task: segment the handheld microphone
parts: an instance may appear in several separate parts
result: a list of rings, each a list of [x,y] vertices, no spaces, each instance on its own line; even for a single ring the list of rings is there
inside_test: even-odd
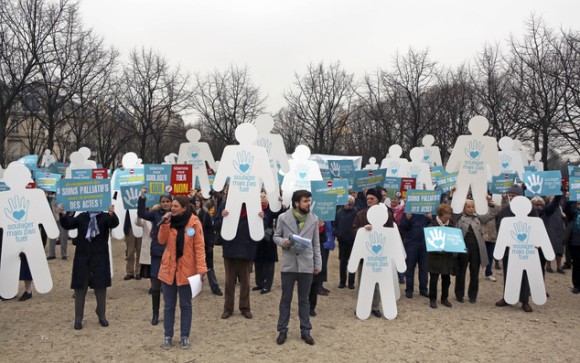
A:
[[[162,224],[168,221],[167,220],[164,216],[157,224],[156,226],[158,227]],[[169,212],[171,216],[173,215],[172,212]]]

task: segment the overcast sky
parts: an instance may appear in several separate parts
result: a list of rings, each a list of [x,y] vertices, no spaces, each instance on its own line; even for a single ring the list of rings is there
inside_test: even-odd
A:
[[[275,112],[284,105],[283,92],[291,86],[296,72],[303,74],[309,62],[340,62],[347,71],[354,72],[357,77],[374,72],[379,68],[389,68],[396,51],[406,52],[410,46],[419,49],[430,48],[431,59],[443,65],[455,66],[473,58],[486,42],[505,42],[511,34],[520,38],[524,28],[524,22],[533,13],[541,16],[550,27],[580,29],[580,0],[489,0],[485,1],[451,0],[380,1],[376,0],[205,0],[81,0],[81,10],[84,23],[92,28],[126,56],[131,49],[142,45],[157,51],[172,63],[191,73],[199,72],[203,73],[226,69],[231,64],[248,67],[253,80],[267,97],[268,111]]]

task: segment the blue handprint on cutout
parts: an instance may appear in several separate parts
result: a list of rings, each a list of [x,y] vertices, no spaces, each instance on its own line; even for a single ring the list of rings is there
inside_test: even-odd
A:
[[[190,156],[194,159],[198,158],[200,149],[196,146],[192,146],[190,149]]]
[[[500,160],[501,162],[501,166],[503,169],[507,169],[510,165],[512,160],[511,156],[505,154],[501,156]]]
[[[261,138],[256,141],[256,145],[260,146],[266,149],[267,153],[270,154],[272,143],[269,139],[265,138]]]
[[[540,194],[542,190],[543,180],[539,175],[540,174],[532,174],[527,177],[527,181],[525,184],[527,189],[531,191],[534,194]]]
[[[472,160],[478,160],[484,147],[483,143],[480,143],[482,142],[475,140],[473,140],[468,143],[468,147],[464,149],[466,156]]]
[[[305,163],[301,163],[296,165],[296,170],[295,168],[296,176],[300,179],[305,179],[308,175],[308,171],[309,169],[307,164]]]
[[[530,234],[531,228],[532,227],[527,225],[529,224],[520,221],[516,223],[514,223],[514,230],[511,231],[511,235],[514,240],[518,242],[525,242],[528,238]]]
[[[336,177],[340,177],[341,173],[341,167],[339,163],[335,162],[331,162],[330,164],[330,168],[329,169],[332,176]]]
[[[424,153],[423,160],[425,161],[429,161],[432,154],[432,150],[430,149],[424,149]]]
[[[16,223],[21,222],[26,222],[26,217],[28,209],[30,202],[23,197],[14,196],[14,197],[8,200],[9,208],[4,209],[6,216],[11,220]]]
[[[410,167],[410,177],[415,178],[415,179],[419,176],[420,172],[420,167],[414,165]]]
[[[398,162],[391,162],[389,165],[389,170],[391,174],[397,174],[398,171],[400,167],[400,163]]]
[[[367,242],[367,248],[372,254],[377,255],[382,255],[383,248],[385,243],[385,238],[384,236],[379,234],[379,233],[374,232],[369,235],[369,239]]]
[[[237,171],[241,174],[245,174],[246,173],[250,170],[254,160],[254,156],[250,153],[245,151],[241,151],[237,153],[237,159],[233,161],[233,165],[236,171]]]

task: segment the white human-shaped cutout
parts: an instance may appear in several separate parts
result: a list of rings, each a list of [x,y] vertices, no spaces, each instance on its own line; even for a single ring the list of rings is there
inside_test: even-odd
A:
[[[542,249],[543,256],[550,262],[556,257],[544,224],[541,218],[528,216],[532,208],[530,200],[522,196],[517,196],[510,203],[510,209],[516,215],[512,217],[506,217],[502,219],[494,251],[494,258],[499,259],[503,258],[505,249],[510,247],[509,266],[506,278],[504,292],[504,298],[507,303],[512,304],[518,303],[523,272],[526,271],[530,287],[531,295],[533,302],[538,305],[542,305],[547,301],[544,278],[543,277],[538,248]]]
[[[416,189],[420,189],[433,190],[434,186],[432,182],[431,174],[429,165],[424,162],[424,149],[420,147],[415,147],[410,151],[410,155],[411,161],[407,164],[406,169],[406,176],[416,179]]]
[[[521,154],[519,150],[514,150],[514,140],[507,136],[505,136],[500,139],[498,143],[501,150],[499,154],[500,165],[501,173],[517,173],[520,179],[524,178],[523,177],[524,169],[524,164],[522,160]]]
[[[85,157],[79,150],[70,154],[69,157],[70,165],[66,168],[65,177],[67,179],[72,179],[72,170],[87,169],[93,169],[93,166]]]
[[[530,158],[526,148],[523,145],[521,141],[517,139],[513,139],[512,147],[514,151],[518,151],[520,153],[523,165],[525,166],[529,165]]]
[[[54,155],[52,155],[52,151],[50,149],[46,149],[43,154],[40,167],[46,168],[49,167],[56,162],[56,159]]]
[[[283,201],[284,205],[291,205],[291,197],[294,191],[299,190],[311,190],[311,181],[322,180],[322,175],[318,163],[315,161],[309,160],[311,153],[309,148],[304,145],[298,145],[292,155],[292,159],[289,162],[290,168],[289,172],[285,174],[281,187],[283,194]]]
[[[176,164],[177,162],[178,155],[175,153],[170,153],[164,157],[164,162],[161,164]]]
[[[496,176],[500,174],[499,156],[497,148],[497,141],[492,137],[483,135],[489,128],[488,120],[484,117],[480,116],[475,116],[469,121],[468,128],[472,135],[462,135],[458,137],[447,164],[446,169],[448,173],[458,172],[457,181],[457,187],[451,205],[454,213],[462,213],[465,201],[469,188],[471,187],[476,212],[481,215],[486,214],[488,209],[487,198],[487,167],[489,164],[492,175]]]
[[[357,270],[360,260],[364,260],[362,269],[356,311],[356,316],[363,321],[370,316],[375,285],[378,283],[384,317],[390,320],[397,317],[397,294],[395,290],[399,290],[396,271],[392,266],[395,265],[398,272],[405,272],[406,268],[404,247],[398,230],[391,227],[383,227],[389,217],[387,208],[383,203],[370,207],[366,216],[373,229],[369,231],[362,226],[357,232],[348,265],[349,272],[353,273]]]
[[[364,166],[363,170],[377,170],[379,167],[378,163],[377,165],[376,162],[376,158],[374,157],[370,157],[369,159],[369,163]]]
[[[21,260],[19,254],[25,253],[36,290],[40,293],[47,293],[52,289],[53,284],[45,253],[38,224],[42,224],[49,238],[57,238],[59,230],[44,192],[40,189],[26,189],[27,185],[32,182],[29,169],[19,162],[12,162],[6,169],[4,181],[10,189],[0,193],[0,227],[3,231],[3,239],[0,266],[0,295],[6,298],[13,298],[18,293],[19,276]]]
[[[206,160],[209,166],[209,167],[215,170],[215,161],[208,144],[204,142],[200,142],[201,133],[196,129],[191,129],[186,132],[187,143],[182,143],[180,146],[177,161],[178,164],[192,164],[192,185],[195,185],[196,178],[198,178],[203,197],[207,199],[210,195],[211,188],[206,166]]]
[[[117,239],[124,239],[124,227],[126,211],[123,201],[123,196],[120,189],[118,190],[114,189],[117,183],[117,178],[119,177],[120,171],[115,169],[111,181],[111,201],[115,208],[115,212],[119,220],[119,225],[112,230],[112,236]],[[122,165],[123,169],[143,169],[144,167],[141,163],[141,159],[133,152],[125,153],[122,159]],[[129,209],[129,215],[134,236],[138,238],[142,236],[142,227],[135,224],[137,217],[137,209]],[[137,194],[136,198],[138,198]]]
[[[83,155],[85,160],[84,163],[91,166],[87,169],[93,169],[97,168],[97,164],[96,161],[90,160],[91,154],[92,154],[91,150],[87,147],[81,147],[78,151]]]
[[[381,168],[387,169],[386,176],[389,177],[405,177],[405,171],[407,167],[408,160],[404,158],[401,158],[402,152],[401,146],[395,144],[390,146],[387,156],[382,160],[381,164]]]
[[[4,174],[4,170],[1,164],[0,165],[0,180],[3,180]]]
[[[280,169],[286,174],[290,169],[290,167],[282,136],[278,134],[272,134],[271,131],[274,125],[274,121],[270,115],[261,115],[253,122],[258,132],[258,137],[256,140],[255,144],[265,148],[268,154],[275,187],[274,191],[272,195],[268,195],[269,207],[274,213],[281,209],[280,194],[280,188],[277,175]]]
[[[244,123],[237,126],[235,136],[240,145],[230,145],[225,147],[221,159],[220,165],[215,176],[213,188],[218,192],[223,189],[226,179],[230,178],[228,193],[225,209],[230,213],[223,218],[221,236],[226,240],[231,240],[235,238],[242,208],[242,204],[245,204],[247,214],[250,236],[255,241],[263,240],[264,234],[263,221],[258,214],[262,211],[261,202],[261,189],[263,184],[267,194],[271,195],[275,189],[274,177],[271,171],[268,155],[265,149],[254,144],[258,134],[256,128],[251,123]]]
[[[440,150],[438,146],[432,146],[435,140],[433,136],[428,134],[423,137],[422,142],[423,147],[422,147],[424,154],[422,160],[431,166],[443,166]]]
[[[544,171],[544,165],[541,159],[542,159],[542,155],[541,152],[536,152],[534,155],[534,160],[530,162],[531,167],[532,166],[535,166],[537,172],[538,171]]]

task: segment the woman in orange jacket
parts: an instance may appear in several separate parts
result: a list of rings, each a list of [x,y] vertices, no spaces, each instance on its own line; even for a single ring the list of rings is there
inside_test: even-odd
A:
[[[159,243],[166,246],[161,262],[158,278],[162,283],[162,288],[164,300],[164,340],[161,348],[171,349],[174,330],[175,309],[178,292],[181,312],[181,348],[186,349],[190,346],[189,337],[192,318],[192,294],[188,278],[196,274],[204,275],[207,271],[205,259],[204,238],[202,224],[192,211],[189,200],[183,196],[178,196],[172,201],[171,212],[164,215],[158,234]]]

